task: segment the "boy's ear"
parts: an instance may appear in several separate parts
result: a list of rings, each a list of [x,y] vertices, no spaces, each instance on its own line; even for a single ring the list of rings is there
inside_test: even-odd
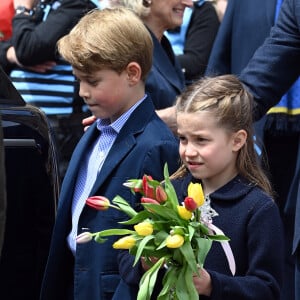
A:
[[[135,62],[131,62],[127,65],[126,69],[128,80],[130,84],[134,85],[139,82],[140,82],[142,73],[141,68],[139,64]]]
[[[241,149],[244,145],[246,143],[247,137],[247,132],[244,130],[240,130],[235,133],[234,132],[233,139],[233,151],[237,151]]]

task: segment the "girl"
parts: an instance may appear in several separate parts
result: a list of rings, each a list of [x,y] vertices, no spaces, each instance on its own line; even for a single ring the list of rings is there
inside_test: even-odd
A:
[[[232,276],[220,243],[214,243],[207,257],[204,267],[201,271],[201,277],[194,276],[194,283],[201,299],[232,300],[240,300],[253,299],[258,300],[279,299],[283,264],[283,239],[282,226],[278,209],[271,196],[271,187],[257,160],[254,148],[252,126],[252,100],[250,95],[236,77],[231,74],[212,78],[205,78],[191,86],[178,98],[176,105],[178,133],[180,140],[180,146],[179,150],[183,165],[173,176],[173,183],[180,201],[187,197],[187,187],[190,182],[201,182],[206,199],[219,215],[213,218],[214,225],[222,229],[229,238],[236,265],[236,274]]]

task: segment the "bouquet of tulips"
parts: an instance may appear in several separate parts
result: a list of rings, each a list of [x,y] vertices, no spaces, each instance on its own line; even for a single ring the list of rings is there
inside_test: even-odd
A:
[[[210,206],[209,201],[205,201],[201,185],[197,183],[188,185],[188,196],[181,205],[178,201],[177,196],[169,177],[167,164],[164,169],[164,175],[165,179],[163,185],[145,174],[142,179],[131,179],[123,184],[134,193],[141,193],[141,200],[144,210],[137,212],[120,196],[116,196],[112,201],[102,196],[94,196],[87,199],[86,204],[98,210],[115,209],[121,210],[131,218],[121,224],[133,226],[133,229],[110,229],[94,233],[85,232],[77,237],[77,243],[89,242],[93,239],[99,243],[105,242],[105,237],[113,235],[123,236],[112,245],[114,249],[128,249],[135,257],[134,266],[142,257],[150,267],[141,278],[139,291],[137,299],[142,300],[150,299],[156,280],[158,272],[161,268],[166,268],[163,280],[163,287],[158,297],[159,300],[170,299],[193,300],[200,299],[192,280],[193,276],[200,276],[199,269],[203,267],[204,262],[213,241],[225,242],[229,240],[220,230],[218,235],[210,225],[212,217],[217,214]],[[155,257],[155,263],[150,262]]]

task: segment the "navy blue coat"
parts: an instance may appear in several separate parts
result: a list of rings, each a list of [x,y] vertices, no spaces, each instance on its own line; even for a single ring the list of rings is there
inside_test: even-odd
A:
[[[274,201],[260,189],[252,185],[246,180],[238,176],[216,191],[209,195],[211,202],[211,206],[216,210],[219,215],[213,218],[213,224],[220,228],[230,239],[230,245],[234,255],[236,264],[236,275],[232,276],[223,250],[219,242],[214,242],[205,262],[204,267],[211,275],[213,289],[211,297],[207,297],[201,296],[201,300],[207,299],[214,300],[245,300],[249,299],[264,300],[276,300],[280,298],[280,288],[282,280],[284,249],[283,230],[278,208]],[[174,181],[173,183],[177,193],[180,203],[187,195],[187,190],[188,184],[192,181],[197,182],[190,174],[183,179]]]
[[[278,208],[274,201],[260,189],[252,185],[246,180],[238,176],[227,184],[210,195],[211,205],[219,215],[213,218],[213,224],[220,228],[231,239],[230,244],[236,263],[236,275],[232,276],[223,250],[219,242],[214,242],[203,267],[211,274],[213,290],[210,298],[200,295],[200,299],[219,300],[279,300],[283,269],[284,251],[283,228]],[[143,273],[140,266],[132,267],[132,261],[123,259],[127,256],[123,254],[119,258],[122,263],[120,267],[120,273],[123,279],[131,288],[132,293],[137,293],[139,281]],[[197,181],[189,175],[181,179],[172,182],[181,203],[187,195],[188,183]],[[163,275],[161,270],[154,292],[157,296],[162,287],[161,284]],[[132,295],[132,300],[137,298]]]
[[[166,108],[172,106],[175,102],[176,97],[183,91],[184,87],[184,77],[180,66],[175,56],[171,46],[167,38],[164,35],[160,43],[158,40],[150,30],[154,46],[153,53],[153,61],[151,70],[147,77],[146,84],[146,92],[150,95],[156,110]]]
[[[59,200],[56,223],[54,229],[48,262],[45,273],[41,296],[41,300],[68,300],[68,287],[72,286],[74,276],[74,300],[106,300],[111,299],[118,286],[120,279],[116,257],[118,252],[112,248],[112,244],[118,237],[111,238],[103,244],[99,244],[93,241],[77,246],[75,261],[67,245],[66,238],[71,229],[71,204],[75,185],[80,164],[87,152],[89,147],[95,140],[98,131],[95,123],[87,131],[81,139],[74,152],[64,179]],[[163,166],[167,161],[171,172],[177,169],[179,161],[178,152],[178,142],[171,132],[155,113],[153,105],[149,97],[136,108],[122,128],[107,157],[92,189],[90,195],[103,195],[111,200],[118,194],[128,201],[136,209],[140,199],[131,193],[129,189],[122,186],[125,181],[131,178],[141,178],[144,174],[148,174],[159,180],[163,178]],[[106,211],[97,211],[85,206],[79,220],[78,229],[78,235],[86,228],[92,232],[121,226],[118,222],[126,219],[126,214],[111,208]],[[122,299],[126,300],[125,295]]]

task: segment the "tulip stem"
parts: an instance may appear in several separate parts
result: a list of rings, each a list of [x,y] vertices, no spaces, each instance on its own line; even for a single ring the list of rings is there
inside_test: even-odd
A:
[[[114,208],[118,210],[121,210],[118,206],[111,204],[110,203],[109,207]]]

